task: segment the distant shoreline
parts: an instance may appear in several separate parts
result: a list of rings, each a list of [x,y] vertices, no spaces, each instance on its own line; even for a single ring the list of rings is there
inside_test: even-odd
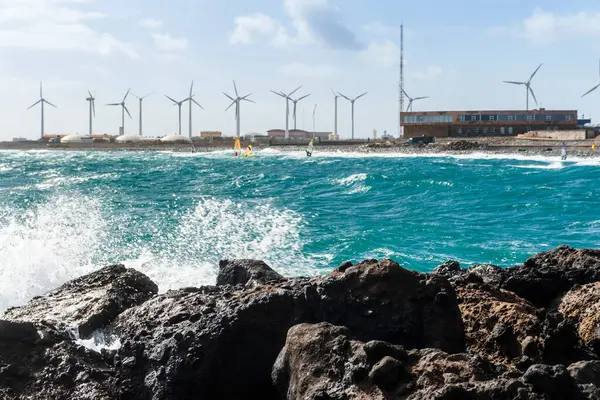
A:
[[[485,153],[499,154],[508,153],[527,155],[559,156],[562,142],[558,140],[532,140],[513,138],[504,138],[491,137],[487,138],[450,139],[446,138],[438,139],[434,145],[418,146],[409,145],[407,140],[361,142],[351,143],[344,141],[315,143],[315,152],[374,153],[423,154],[449,153],[454,154]],[[86,144],[80,143],[58,144],[32,141],[30,142],[0,142],[0,150],[23,150],[102,151],[159,151],[192,152],[192,145],[187,143],[176,144],[134,143],[100,143]],[[600,147],[593,151],[591,147],[594,140],[566,141],[570,156],[585,157],[600,157]],[[230,143],[220,142],[208,142],[194,143],[193,150],[197,152],[208,152],[232,149]],[[269,148],[284,152],[302,151],[306,148],[302,145],[290,144],[279,144],[268,146],[260,144],[252,144],[257,151]],[[243,148],[251,142],[242,142]]]

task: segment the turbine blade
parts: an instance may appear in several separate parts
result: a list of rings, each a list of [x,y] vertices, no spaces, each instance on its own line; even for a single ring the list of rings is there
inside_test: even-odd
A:
[[[256,102],[250,99],[248,99],[244,97],[245,98],[241,98],[240,100],[247,101],[247,102],[256,103]]]
[[[401,88],[401,90],[404,94],[406,96],[410,99],[410,97],[404,89],[405,88]]]
[[[300,89],[303,87],[301,86],[299,86],[299,87],[295,89],[295,90],[290,93],[289,93],[287,97],[290,97],[291,96]]]
[[[164,96],[166,97],[174,103],[177,104],[179,104],[179,102],[178,102],[172,98],[166,95]]]
[[[226,93],[224,92],[222,92],[226,97],[233,101],[235,101],[235,99]]]
[[[107,104],[107,106],[119,106],[122,104],[120,103],[111,103]]]
[[[126,111],[130,118],[132,118],[132,117],[129,111],[125,105],[123,105],[124,110]]]
[[[362,97],[366,95],[367,94],[369,93],[367,92],[364,93],[355,98],[355,100],[357,100]]]
[[[233,83],[234,89],[236,96],[236,97],[240,97],[239,96],[238,92],[237,87],[234,79]]]
[[[428,96],[423,96],[421,97],[417,97],[411,100],[415,101],[417,100],[426,99],[430,97]]]
[[[122,102],[124,103],[130,92],[130,89],[128,89],[124,97]]]
[[[190,89],[190,93],[189,96],[192,97],[193,88],[194,84],[194,81],[192,80]]]
[[[587,92],[580,97],[584,97],[594,91],[600,87],[600,84],[599,84],[595,86]]]
[[[92,98],[93,100],[93,96],[89,90],[88,89],[88,93],[91,99]]]
[[[198,103],[195,99],[192,99],[190,100],[202,109],[204,110],[204,107]]]
[[[253,94],[251,93],[249,94],[248,94],[240,98],[240,100],[245,100]]]
[[[527,83],[523,82],[509,81],[502,81],[505,83],[520,85],[524,85]]]
[[[138,99],[142,99],[134,93],[131,94]]]
[[[42,102],[41,98],[40,100],[37,101],[29,107],[26,109],[28,110],[32,108],[38,104]]]
[[[269,90],[273,93],[281,97],[286,98],[285,94],[276,92],[272,90]]]
[[[330,89],[332,93],[333,93],[335,97],[338,97],[338,95],[331,87]]]
[[[234,101],[227,107],[225,111],[228,111],[236,102],[236,100],[232,100]]]
[[[93,115],[94,119],[96,115],[95,112],[95,102],[93,99],[91,102],[92,106]]]
[[[529,85],[528,88],[528,89],[533,97],[533,98],[535,102],[537,106],[538,104],[538,102],[532,89]]]
[[[40,99],[43,98],[42,83],[40,80]]]
[[[142,96],[140,100],[142,100],[147,97],[151,95],[153,93],[149,93],[147,94],[143,96]]]
[[[297,103],[299,101],[310,96],[312,94],[308,94],[304,96],[303,96],[296,100]]]
[[[532,74],[528,81],[528,83],[531,82],[531,81],[536,74],[543,64],[544,63],[540,64]]]
[[[57,108],[57,106],[56,106],[50,102],[44,99],[42,99],[42,102],[44,102],[55,108]]]
[[[338,93],[339,95],[343,97],[349,101],[352,101],[350,98],[341,93]]]

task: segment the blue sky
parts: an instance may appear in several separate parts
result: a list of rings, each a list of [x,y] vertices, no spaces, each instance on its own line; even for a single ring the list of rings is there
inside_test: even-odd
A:
[[[589,0],[571,1],[487,0],[485,7],[477,0],[436,1],[346,0],[225,0],[221,1],[143,0],[0,0],[0,123],[0,139],[22,136],[35,139],[39,134],[39,109],[25,110],[37,100],[39,80],[44,80],[44,96],[60,108],[46,110],[47,133],[87,132],[88,121],[86,97],[88,89],[97,95],[97,117],[94,122],[94,133],[118,133],[120,110],[103,104],[119,101],[129,87],[137,95],[153,93],[144,103],[144,130],[146,136],[158,136],[177,131],[177,111],[163,95],[183,99],[193,78],[196,98],[206,110],[194,109],[194,134],[202,130],[220,130],[232,136],[235,129],[234,112],[224,112],[229,103],[222,91],[233,93],[231,79],[235,79],[242,94],[252,93],[256,104],[242,103],[242,132],[260,132],[285,125],[285,103],[268,90],[289,91],[302,84],[299,95],[313,93],[298,105],[298,128],[312,129],[312,107],[317,103],[316,130],[333,130],[333,100],[329,87],[353,97],[365,91],[370,93],[356,103],[356,136],[369,137],[374,129],[397,133],[399,33],[400,21],[405,24],[405,88],[410,95],[432,97],[415,104],[415,110],[525,108],[524,89],[505,84],[501,80],[526,80],[540,62],[544,64],[531,84],[542,107],[579,110],[580,114],[600,118],[600,90],[581,100],[581,94],[600,82],[598,63],[600,55],[600,4]],[[339,135],[350,136],[350,103],[339,100]],[[127,104],[134,118],[126,121],[126,132],[137,132],[137,99],[130,97]],[[183,129],[187,133],[187,106]]]

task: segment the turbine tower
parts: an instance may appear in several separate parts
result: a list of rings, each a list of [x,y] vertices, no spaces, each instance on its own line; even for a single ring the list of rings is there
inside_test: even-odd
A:
[[[143,100],[151,94],[148,94],[141,97],[138,96],[134,94],[132,95],[137,98],[139,101],[139,136],[141,137],[143,133],[142,126],[142,118],[143,104]]]
[[[178,134],[181,136],[182,119],[181,108],[184,103],[190,100],[190,98],[189,97],[184,99],[185,100],[177,101],[170,97],[166,95],[164,96],[168,98],[168,99],[172,101],[174,104],[178,106]]]
[[[276,92],[272,90],[270,91],[273,93],[285,99],[286,101],[286,124],[285,135],[285,139],[289,139],[289,100],[291,100],[291,96],[303,86],[300,86],[288,94],[286,94],[283,92]]]
[[[366,92],[354,98],[350,98],[341,93],[338,93],[338,94],[346,99],[351,102],[351,107],[352,113],[351,111],[352,125],[352,138],[354,141],[354,109],[355,101],[364,96],[369,92]]]
[[[334,138],[335,140],[338,136],[338,103],[337,101],[340,96],[332,89],[331,90],[334,96]]]
[[[293,112],[294,130],[298,129],[297,128],[297,103],[302,100],[310,96],[312,94],[308,94],[306,95],[294,100],[295,99],[290,98],[290,99],[293,103]]]
[[[130,89],[128,89],[125,95],[120,103],[111,103],[106,105],[111,106],[121,106],[122,112],[122,123],[121,127],[123,136],[125,134],[124,121],[124,116],[126,111],[130,118],[132,118],[130,113],[126,106],[125,102],[130,92]]]
[[[57,108],[57,107],[45,99],[44,99],[43,95],[42,86],[42,82],[40,82],[40,99],[29,107],[28,107],[27,111],[38,104],[42,105],[41,106],[41,134],[40,139],[43,140],[44,136],[44,104],[46,103],[55,108]]]
[[[191,140],[192,136],[192,105],[193,103],[200,107],[203,111],[204,109],[197,101],[192,98],[194,97],[193,90],[194,83],[192,80],[189,95],[189,124],[189,137]]]
[[[399,84],[400,88],[399,93],[399,138],[403,138],[402,121],[402,113],[404,109],[404,43],[403,26],[401,23],[400,30],[400,59]]]
[[[89,97],[85,100],[89,102],[89,135],[91,136],[93,131],[92,122],[95,117],[95,100],[96,100],[90,91],[88,91]]]
[[[240,101],[247,101],[252,103],[256,103],[252,100],[247,98],[252,95],[250,94],[240,97],[238,93],[237,87],[235,81],[233,81],[234,90],[236,98],[234,98],[223,91],[224,95],[233,101],[225,111],[228,111],[235,103],[236,109],[235,107],[236,130],[236,137],[239,138],[240,136]]]
[[[587,92],[580,97],[584,97],[594,91],[599,87],[600,87],[600,83],[599,83]],[[600,72],[600,69],[599,70]]]
[[[506,83],[518,85],[524,85],[526,89],[526,109],[528,112],[529,108],[529,94],[531,93],[532,96],[537,106],[538,103],[534,93],[531,87],[531,81],[543,64],[542,62],[531,75],[528,81],[524,82],[510,81],[504,81],[504,83]]]
[[[425,96],[412,98],[408,95],[404,89],[402,87],[402,92],[407,99],[408,97],[409,102],[406,110],[408,113],[408,111],[412,112],[413,108],[413,102],[415,101],[429,98],[429,96]]]

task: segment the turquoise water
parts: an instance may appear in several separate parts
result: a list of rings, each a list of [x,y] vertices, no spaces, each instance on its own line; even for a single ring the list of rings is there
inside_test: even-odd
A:
[[[328,153],[317,152],[313,158],[266,149],[253,159],[234,159],[229,152],[202,154],[158,152],[0,152],[0,309],[16,304],[106,263],[121,262],[146,272],[164,289],[214,283],[218,261],[224,258],[261,258],[286,275],[317,274],[348,260],[392,258],[411,270],[428,271],[451,257],[464,263],[493,263],[507,266],[524,261],[529,255],[563,244],[579,247],[597,247],[600,228],[600,160],[577,160],[564,164],[556,158],[472,155],[460,157],[430,157]]]

